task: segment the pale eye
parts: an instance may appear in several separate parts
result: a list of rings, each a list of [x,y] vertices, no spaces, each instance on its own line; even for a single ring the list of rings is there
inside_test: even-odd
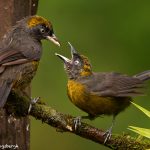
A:
[[[41,28],[40,31],[41,33],[45,33],[45,29],[43,28]]]
[[[80,64],[79,63],[79,61],[77,60],[73,63],[76,65]]]

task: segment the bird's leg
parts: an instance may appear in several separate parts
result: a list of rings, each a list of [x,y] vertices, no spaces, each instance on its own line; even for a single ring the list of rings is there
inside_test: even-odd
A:
[[[115,121],[115,116],[113,116],[113,118],[111,126],[104,134],[103,136],[106,136],[104,142],[105,144],[107,141],[108,140],[111,138],[112,133],[112,129],[114,125]]]
[[[73,120],[74,128],[74,130],[78,130],[77,129],[81,124],[81,122],[82,116],[77,116],[79,117],[75,117]]]
[[[32,106],[33,105],[37,103],[38,100],[39,102],[40,97],[36,97],[38,98],[34,98],[32,99],[31,97],[30,106],[29,104],[28,115],[30,113]]]
[[[88,116],[80,116],[76,117],[73,119],[74,125],[74,129],[77,130],[77,129],[81,124],[81,120],[83,119],[87,119],[94,120],[95,118],[96,117],[89,114]]]

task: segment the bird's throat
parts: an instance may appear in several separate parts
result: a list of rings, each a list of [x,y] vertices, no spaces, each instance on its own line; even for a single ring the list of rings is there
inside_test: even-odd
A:
[[[88,71],[84,71],[86,70],[80,72],[80,76],[85,77],[83,76],[88,76],[92,75],[92,72]]]

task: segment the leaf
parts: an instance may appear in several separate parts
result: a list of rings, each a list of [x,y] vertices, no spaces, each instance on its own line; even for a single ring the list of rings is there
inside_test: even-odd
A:
[[[149,117],[150,117],[150,111],[149,111],[146,109],[132,102],[131,103],[139,109]]]
[[[150,129],[141,128],[132,126],[131,126],[130,125],[128,129],[141,135],[150,139]]]

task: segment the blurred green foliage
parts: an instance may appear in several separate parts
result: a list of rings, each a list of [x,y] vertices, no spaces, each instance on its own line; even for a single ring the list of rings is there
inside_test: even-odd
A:
[[[52,21],[55,32],[62,44],[62,48],[58,48],[47,41],[43,42],[43,56],[36,76],[32,84],[32,96],[34,97],[41,96],[47,104],[62,112],[76,116],[81,115],[85,115],[85,113],[76,108],[68,99],[66,93],[66,88],[67,78],[64,72],[62,62],[53,54],[57,52],[69,57],[70,55],[69,47],[66,41],[70,41],[79,52],[89,57],[91,61],[94,71],[115,71],[131,75],[150,69],[150,64],[149,60],[150,54],[150,1],[145,1],[101,0],[94,0],[90,1],[82,0],[76,0],[72,1],[66,0],[44,0],[40,0],[39,3],[38,14],[47,18]],[[57,150],[84,150],[82,149],[91,150],[91,149],[98,150],[100,149],[104,150],[108,149],[88,140],[83,139],[77,136],[66,133],[58,133],[55,129],[32,118],[31,125],[31,150],[50,150],[48,149]],[[127,130],[128,125],[131,125],[149,128],[150,123],[144,115],[131,105],[127,110],[119,115],[116,120],[116,124],[114,127],[113,133],[129,132],[135,136],[135,134]],[[94,121],[85,121],[99,128],[106,129],[110,126],[112,118],[107,116],[103,118],[98,118]],[[150,85],[147,91],[148,96],[140,97],[134,99],[136,103],[146,108],[150,108]]]
[[[128,129],[140,135],[141,136],[146,137],[150,139],[150,129],[142,128],[133,126],[129,126]],[[132,102],[133,105],[143,112],[146,116],[150,118],[150,111],[144,108],[139,105],[137,105],[137,104]]]

